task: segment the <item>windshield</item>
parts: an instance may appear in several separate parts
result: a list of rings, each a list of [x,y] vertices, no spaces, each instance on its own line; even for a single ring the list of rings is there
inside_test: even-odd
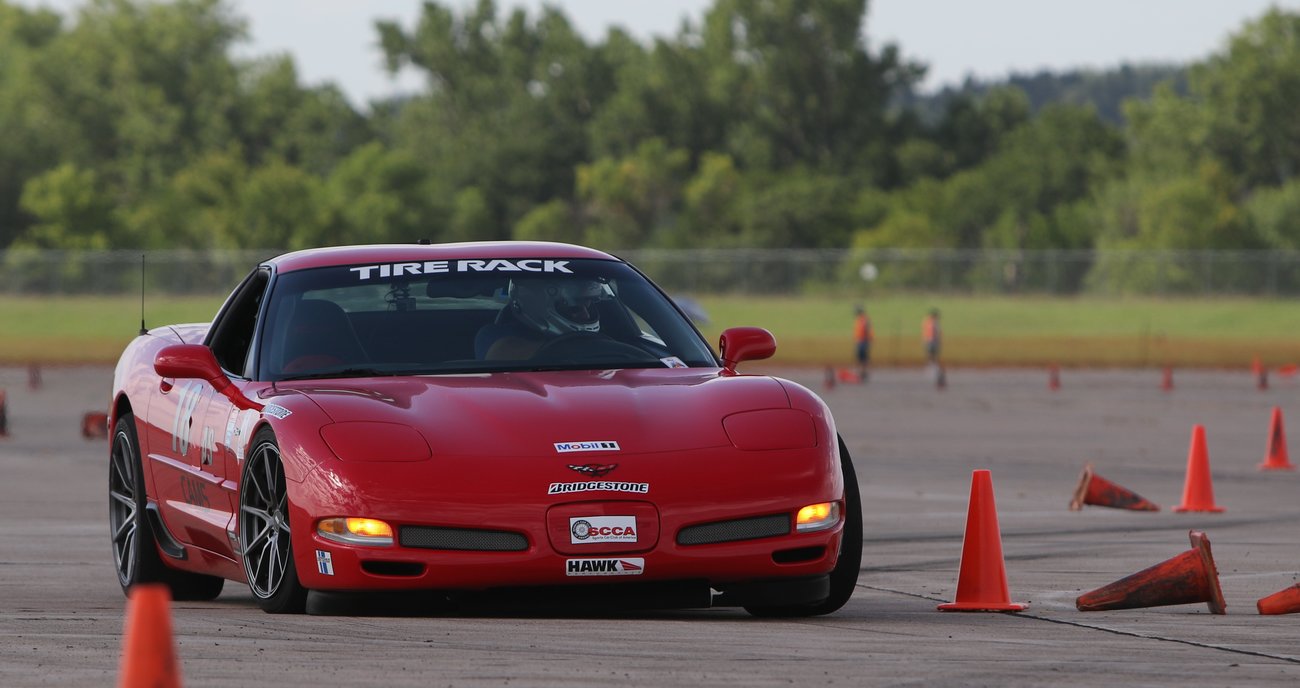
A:
[[[276,279],[259,348],[259,379],[278,380],[386,375],[627,368],[716,367],[716,359],[695,330],[655,287],[628,265],[617,261],[582,259],[489,259],[435,261],[330,267],[287,273]]]

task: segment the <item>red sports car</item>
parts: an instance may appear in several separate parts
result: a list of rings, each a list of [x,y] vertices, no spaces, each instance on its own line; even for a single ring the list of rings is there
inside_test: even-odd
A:
[[[266,612],[303,612],[309,592],[428,591],[449,596],[522,592],[625,600],[655,607],[741,606],[760,616],[833,613],[852,596],[859,570],[862,521],[857,479],[827,406],[809,390],[784,379],[738,373],[737,363],[772,356],[776,342],[765,329],[735,328],[722,333],[717,356],[670,299],[633,266],[606,253],[565,244],[503,242],[337,247],[289,253],[258,265],[232,293],[211,323],[155,327],[129,344],[116,368],[111,408],[110,527],[119,583],[165,582],[178,599],[214,599],[227,579],[245,582]]]

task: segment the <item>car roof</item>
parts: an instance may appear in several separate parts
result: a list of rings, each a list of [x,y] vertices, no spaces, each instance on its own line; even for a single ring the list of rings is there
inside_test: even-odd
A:
[[[281,273],[314,268],[361,264],[376,264],[394,262],[468,259],[519,258],[548,258],[620,260],[614,256],[594,249],[568,244],[549,242],[496,241],[437,244],[384,244],[341,246],[309,249],[284,254],[266,261],[266,265],[272,265]]]

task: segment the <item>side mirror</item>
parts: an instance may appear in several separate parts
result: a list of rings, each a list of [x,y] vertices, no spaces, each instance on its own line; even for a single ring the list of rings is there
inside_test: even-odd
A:
[[[736,327],[725,330],[721,335],[719,346],[724,365],[722,375],[736,375],[736,365],[743,361],[768,359],[776,352],[776,342],[774,336],[766,329],[755,327]]]
[[[180,344],[164,347],[155,357],[154,370],[162,378],[195,379],[205,380],[218,392],[226,396],[239,408],[245,410],[261,410],[264,406],[249,399],[232,383],[221,368],[211,350],[207,346],[192,344]]]

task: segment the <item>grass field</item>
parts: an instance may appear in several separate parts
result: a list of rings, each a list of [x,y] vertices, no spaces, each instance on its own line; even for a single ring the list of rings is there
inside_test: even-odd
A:
[[[932,306],[942,310],[945,362],[951,366],[1137,366],[1248,367],[1255,356],[1271,366],[1300,362],[1300,307],[1290,301],[1250,299],[1140,299],[963,297],[903,295],[872,300],[866,304],[875,329],[874,365],[916,365],[921,363],[920,322]],[[132,297],[0,297],[0,364],[113,362],[139,329],[139,300]],[[701,328],[712,342],[726,326],[757,325],[771,329],[778,339],[777,364],[848,366],[852,361],[852,298],[699,297],[711,320]],[[219,308],[222,297],[149,298],[146,316],[148,325],[205,321]]]

